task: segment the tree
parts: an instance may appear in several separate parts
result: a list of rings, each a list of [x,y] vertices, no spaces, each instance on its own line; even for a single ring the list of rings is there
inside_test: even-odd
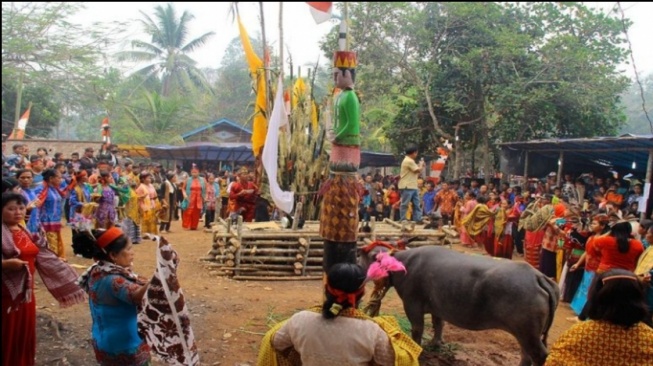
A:
[[[183,140],[180,135],[178,127],[183,119],[185,112],[183,106],[187,104],[181,97],[166,97],[154,92],[146,92],[142,93],[142,99],[137,100],[136,105],[125,107],[126,118],[118,119],[115,124],[116,128],[113,129],[118,140],[134,144],[162,143],[181,144]]]
[[[132,51],[125,51],[118,54],[119,59],[129,59],[133,61],[150,63],[134,73],[146,79],[154,77],[160,78],[162,82],[160,95],[169,96],[173,90],[183,93],[187,93],[199,86],[205,90],[210,90],[209,84],[194,60],[187,55],[204,44],[216,33],[208,32],[187,42],[189,35],[189,23],[195,17],[185,10],[179,18],[172,4],[168,3],[165,7],[157,5],[154,10],[154,18],[141,11],[144,18],[140,21],[145,32],[151,36],[151,42],[136,40],[132,41]]]
[[[481,145],[487,173],[490,167],[493,149],[497,142],[546,137],[576,137],[615,133],[623,118],[618,105],[619,94],[627,84],[625,78],[617,72],[617,66],[625,60],[626,52],[619,46],[623,41],[623,24],[616,17],[593,11],[578,3],[533,3],[516,5],[493,3],[353,3],[350,7],[354,45],[359,52],[359,64],[363,65],[357,86],[363,96],[392,98],[400,109],[392,124],[386,124],[386,133],[398,151],[409,141],[418,143],[423,151],[433,153],[441,138],[452,140],[457,130],[463,143],[458,147],[474,150]],[[368,79],[377,85],[364,83]]]
[[[33,85],[27,85],[22,92],[22,102],[20,108],[22,114],[27,108],[30,101],[32,106],[28,123],[26,127],[26,136],[31,138],[38,137],[43,138],[49,136],[52,131],[57,125],[61,117],[60,107],[54,100],[51,90],[43,86]],[[2,133],[9,135],[12,131],[14,127],[14,112],[13,107],[16,102],[17,92],[13,84],[3,85],[2,96],[3,103],[2,114]],[[5,104],[12,106],[11,108],[5,108]]]
[[[104,48],[110,48],[120,34],[120,23],[110,24],[95,24],[88,29],[67,20],[84,6],[79,3],[58,2],[30,3],[2,2],[2,60],[3,112],[3,131],[6,123],[17,120],[25,105],[22,90],[40,90],[37,94],[48,97],[51,103],[67,113],[72,110],[85,92],[84,87],[101,74]],[[40,114],[44,115],[47,111],[38,111],[37,100],[32,110],[31,121],[27,126],[27,135],[44,136],[50,129],[58,125],[49,119],[47,127],[36,132],[30,130],[39,125],[34,118]],[[10,119],[6,109],[14,113],[14,117]],[[48,113],[53,117],[60,114]]]

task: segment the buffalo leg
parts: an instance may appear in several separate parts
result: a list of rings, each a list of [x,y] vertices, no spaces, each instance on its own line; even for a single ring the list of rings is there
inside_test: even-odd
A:
[[[434,335],[431,344],[432,346],[441,347],[444,343],[443,339],[443,335],[444,321],[440,318],[436,316],[433,314],[431,314],[432,323],[434,331]]]
[[[540,336],[534,334],[526,336],[522,337],[519,337],[518,340],[522,350],[522,356],[520,366],[528,366],[532,365],[536,366],[540,366],[544,365],[547,355],[547,350],[541,340]]]
[[[408,302],[404,302],[404,310],[408,319],[411,324],[411,337],[417,344],[421,345],[422,338],[424,329],[424,313],[422,309],[421,305],[413,304],[408,304]]]

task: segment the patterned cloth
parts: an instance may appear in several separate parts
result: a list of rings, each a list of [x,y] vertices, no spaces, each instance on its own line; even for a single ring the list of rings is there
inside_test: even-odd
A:
[[[47,249],[44,241],[33,241],[25,228],[21,227],[22,232],[18,238],[7,226],[2,224],[2,259],[7,259],[19,257],[21,253],[15,242],[16,239],[24,240],[27,238],[39,247],[35,265],[43,283],[51,295],[64,307],[71,306],[85,301],[86,297],[83,291],[76,285],[77,272],[62,261],[52,252]],[[32,292],[29,286],[33,281],[31,273],[25,266],[24,270],[7,272],[3,271],[2,276],[3,283],[8,289],[11,299],[18,303],[32,301]]]
[[[32,297],[27,301],[22,297],[13,297],[8,286],[12,285],[4,281],[8,278],[3,270],[2,280],[2,366],[22,365],[30,366],[35,364],[36,341],[36,298]],[[18,258],[28,263],[22,271],[29,272],[29,279],[24,285],[16,287],[24,287],[25,291],[33,292],[34,284],[33,277],[35,270],[35,261],[40,249],[30,240],[28,233],[22,230],[12,231],[6,227],[2,227],[8,231],[6,235],[3,230],[3,236],[11,235],[13,239],[13,244],[19,253]]]
[[[115,204],[115,192],[108,186],[99,186],[99,192],[101,195],[99,206],[96,212],[97,227],[106,229],[110,227],[115,223],[117,218]]]
[[[590,321],[578,323],[561,335],[552,347],[544,366],[649,366],[653,366],[653,330],[641,322],[629,328],[626,328],[603,321]]]
[[[453,215],[454,208],[459,198],[456,192],[450,188],[445,191],[441,190],[437,193],[435,197],[435,201],[439,207],[441,214],[451,216]]]
[[[199,365],[199,356],[190,324],[190,317],[176,273],[179,262],[178,254],[166,241],[160,240],[157,255],[157,267],[144,298],[143,309],[138,315],[138,325],[139,333],[145,336],[147,342],[155,353],[163,359],[167,364],[188,366]]]
[[[34,207],[28,213],[26,223],[26,227],[29,232],[33,234],[38,233],[40,228],[38,208]],[[33,202],[38,197],[34,190],[29,188],[22,188],[22,195],[26,198],[28,203]]]
[[[329,181],[325,182],[320,190],[320,194],[323,198],[320,214],[320,234],[324,239],[336,242],[356,242],[359,222],[358,210],[358,206],[360,194],[360,185],[354,176],[338,175],[334,175]]]
[[[74,217],[76,212],[79,212],[85,203],[91,202],[91,198],[90,187],[86,184],[81,185],[76,185],[72,191],[69,196],[69,217]]]

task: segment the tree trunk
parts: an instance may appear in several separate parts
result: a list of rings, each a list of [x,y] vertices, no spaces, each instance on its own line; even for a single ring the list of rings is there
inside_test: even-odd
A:
[[[482,121],[483,127],[483,142],[482,140],[483,150],[484,169],[485,173],[484,178],[486,185],[491,179],[491,162],[489,142],[489,130],[487,126],[487,122],[484,117]]]
[[[472,176],[475,177],[477,176],[475,171],[476,167],[475,160],[476,155],[476,151],[478,144],[478,142],[476,134],[474,134],[472,139],[471,156],[471,168]]]
[[[23,82],[23,74],[21,73],[19,77],[18,86],[16,92],[15,116],[14,123],[15,121],[14,130],[15,131],[18,125],[18,122],[21,116],[21,104],[22,100]]]

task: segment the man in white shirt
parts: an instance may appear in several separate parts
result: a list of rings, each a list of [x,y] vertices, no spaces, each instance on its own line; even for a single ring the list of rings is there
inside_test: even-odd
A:
[[[422,224],[422,211],[418,186],[418,177],[424,166],[424,162],[422,159],[418,165],[415,161],[418,154],[417,146],[411,144],[406,150],[406,155],[401,165],[400,179],[398,187],[401,193],[400,216],[401,221],[406,220],[406,214],[409,202],[412,202],[413,209],[412,212],[412,219],[418,224]]]

